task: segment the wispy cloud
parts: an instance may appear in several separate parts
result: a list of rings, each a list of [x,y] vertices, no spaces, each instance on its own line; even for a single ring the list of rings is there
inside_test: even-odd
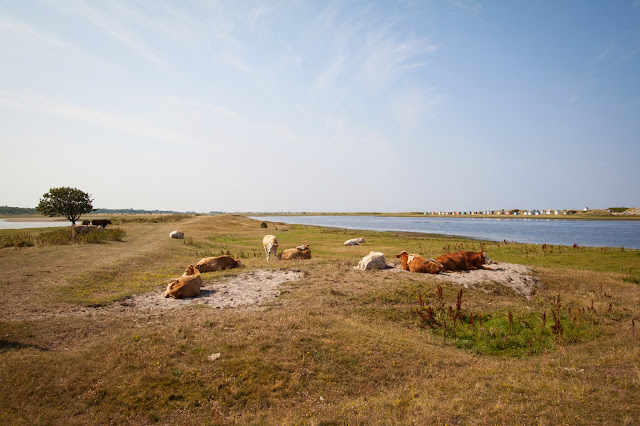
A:
[[[415,36],[402,30],[402,16],[380,17],[367,8],[349,12],[338,6],[334,5],[325,10],[314,31],[319,34],[327,34],[324,44],[326,58],[312,85],[312,93],[317,93],[322,90],[333,89],[343,93],[359,86],[368,91],[376,91],[396,82],[406,74],[420,70],[429,64],[429,56],[441,47],[428,38]]]
[[[264,16],[278,9],[274,5],[274,7],[259,6],[250,10],[248,13],[248,20],[251,27],[255,27],[259,20]]]
[[[159,126],[157,122],[149,122],[145,119],[127,114],[119,114],[81,105],[71,103],[63,99],[59,99],[40,94],[30,95],[18,95],[14,93],[0,92],[0,108],[5,108],[11,110],[39,114],[87,123],[104,129],[147,138],[152,140],[184,145],[189,143],[182,135],[163,126]]]
[[[156,65],[170,70],[169,64],[161,57],[160,53],[149,44],[144,41],[142,37],[138,35],[135,29],[130,26],[126,25],[125,20],[119,18],[118,16],[99,9],[82,0],[58,2],[50,3],[64,13],[78,16],[86,20],[109,37],[115,40],[132,53]],[[120,10],[124,10],[121,6]]]
[[[11,32],[34,38],[49,45],[57,47],[69,48],[74,47],[72,44],[64,40],[53,34],[51,34],[35,28],[31,25],[27,23],[8,19],[0,18],[0,30],[10,31]]]
[[[397,94],[393,98],[391,105],[391,112],[398,125],[404,128],[413,129],[419,124],[434,107],[446,101],[447,96],[439,93],[435,87],[423,90],[414,90]]]
[[[613,42],[609,42],[606,46],[600,47],[598,51],[593,60],[593,62],[598,63],[605,61],[615,50],[615,45]]]
[[[481,3],[475,1],[461,0],[449,0],[449,3],[456,8],[472,14],[479,15],[481,12],[483,7]]]
[[[427,64],[427,55],[439,50],[439,46],[424,38],[402,37],[387,34],[390,27],[383,27],[377,31],[369,34],[367,45],[366,56],[364,61],[363,70],[368,80],[375,84],[380,84],[409,72],[424,68]]]

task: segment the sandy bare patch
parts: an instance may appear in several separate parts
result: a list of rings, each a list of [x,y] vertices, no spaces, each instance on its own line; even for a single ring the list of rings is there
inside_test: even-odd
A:
[[[524,265],[505,263],[500,263],[495,265],[486,266],[486,270],[479,269],[479,270],[464,272],[448,272],[435,275],[436,279],[443,281],[450,281],[461,285],[465,288],[473,288],[483,283],[496,283],[512,289],[518,294],[529,298],[533,295],[533,291],[539,283],[538,279],[533,275],[532,269]]]
[[[205,281],[198,297],[182,299],[164,298],[165,289],[135,296],[126,300],[115,303],[105,309],[161,310],[173,309],[189,305],[206,305],[217,308],[259,307],[279,296],[280,292],[279,287],[284,282],[299,280],[303,275],[301,271],[285,270],[257,270],[216,281]]]
[[[444,272],[439,274],[429,275],[439,281],[447,281],[462,285],[465,288],[476,288],[486,283],[493,284],[498,284],[509,288],[513,290],[518,294],[529,298],[534,294],[534,290],[539,284],[538,278],[533,275],[533,270],[525,265],[505,263],[500,263],[486,266],[487,270],[481,270],[458,272]],[[399,265],[394,267],[394,269],[404,273],[411,273],[401,269]]]

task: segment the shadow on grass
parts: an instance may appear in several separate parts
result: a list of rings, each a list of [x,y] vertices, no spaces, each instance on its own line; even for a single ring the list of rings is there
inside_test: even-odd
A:
[[[8,340],[0,339],[0,352],[6,352],[10,350],[30,348],[36,349],[42,351],[49,351],[49,349],[41,346],[31,344],[27,344]]]

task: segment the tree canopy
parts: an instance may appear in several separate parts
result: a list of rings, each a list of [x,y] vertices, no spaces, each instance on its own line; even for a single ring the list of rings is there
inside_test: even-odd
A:
[[[91,196],[79,189],[67,187],[62,187],[58,188],[51,188],[48,193],[45,193],[35,209],[42,214],[52,217],[59,216],[64,216],[74,224],[83,214],[91,212],[93,209]]]

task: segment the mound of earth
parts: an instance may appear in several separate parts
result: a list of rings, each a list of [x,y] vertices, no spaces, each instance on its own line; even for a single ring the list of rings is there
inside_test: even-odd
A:
[[[217,308],[258,307],[280,296],[279,285],[285,282],[299,280],[303,275],[301,271],[284,270],[256,270],[214,282],[205,282],[198,297],[182,299],[164,298],[165,289],[139,295],[114,304],[107,308],[113,309],[162,310],[172,309],[188,305],[206,305]]]
[[[517,293],[528,298],[534,294],[534,290],[539,283],[538,279],[533,274],[532,269],[524,265],[505,263],[501,263],[487,266],[485,270],[480,269],[466,272],[451,272],[441,273],[433,276],[440,281],[450,281],[461,285],[465,288],[473,288],[485,283],[489,283],[502,285],[511,289]]]
[[[486,284],[497,284],[511,289],[520,295],[530,298],[534,293],[535,288],[539,285],[539,279],[533,275],[533,270],[525,265],[505,263],[500,263],[487,266],[485,270],[480,269],[472,271],[448,272],[443,272],[433,275],[424,274],[439,281],[452,282],[460,285],[466,288],[474,288],[479,287],[486,288]],[[407,271],[403,271],[399,265],[394,265],[392,271],[402,273],[412,273]]]

